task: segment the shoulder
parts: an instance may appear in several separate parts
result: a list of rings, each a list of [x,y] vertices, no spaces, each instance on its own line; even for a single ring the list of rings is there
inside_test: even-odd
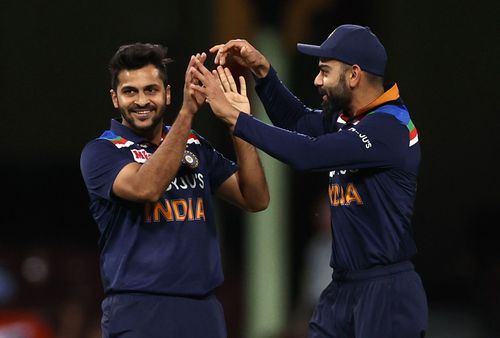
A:
[[[409,146],[411,146],[418,142],[418,137],[417,130],[412,120],[409,112],[405,105],[401,104],[387,104],[376,108],[366,116],[364,120],[375,126],[380,132],[388,137],[391,135],[404,135],[405,142],[409,142]]]
[[[368,116],[377,117],[385,117],[390,116],[402,125],[407,126],[411,121],[410,114],[408,110],[405,105],[401,104],[386,104],[376,108],[368,114]]]
[[[135,143],[126,139],[116,134],[109,130],[107,130],[98,137],[86,143],[83,149],[84,151],[89,149],[98,148],[108,148],[112,149],[114,148],[121,149],[119,148],[129,147]]]
[[[190,145],[199,145],[210,148],[210,149],[214,149],[210,142],[205,138],[199,134],[199,133],[192,129],[191,130],[187,140],[187,144]]]
[[[94,162],[97,160],[101,161],[112,156],[119,156],[124,150],[128,150],[134,143],[108,130],[107,130],[98,137],[86,143],[82,149],[80,158],[81,162]]]

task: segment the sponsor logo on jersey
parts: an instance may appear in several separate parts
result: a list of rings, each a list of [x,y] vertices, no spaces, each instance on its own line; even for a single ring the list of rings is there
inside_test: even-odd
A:
[[[365,134],[361,134],[356,128],[352,127],[348,129],[346,129],[355,133],[356,133],[365,145],[365,148],[368,149],[372,147],[372,145],[369,139]]]
[[[130,150],[133,155],[135,161],[139,163],[144,163],[150,158],[152,154],[148,152],[144,149],[132,149]]]
[[[181,190],[194,189],[198,187],[204,190],[204,178],[203,174],[199,173],[194,173],[179,177],[175,177],[169,185],[165,191],[176,190]]]

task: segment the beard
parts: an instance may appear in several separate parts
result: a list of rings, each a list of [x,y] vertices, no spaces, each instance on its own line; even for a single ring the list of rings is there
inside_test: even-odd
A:
[[[158,125],[162,123],[166,110],[166,106],[164,105],[158,108],[152,105],[149,105],[144,107],[140,107],[136,105],[132,105],[126,108],[120,106],[118,109],[120,112],[122,119],[126,121],[129,126],[137,133],[141,135],[147,135],[151,133],[156,129]],[[143,125],[138,124],[136,119],[133,115],[134,112],[140,110],[150,110],[155,112],[152,117],[149,124]]]
[[[322,96],[326,94],[327,99],[322,102],[323,113],[327,120],[331,120],[333,115],[341,112],[348,116],[352,116],[351,106],[352,100],[352,94],[347,85],[345,79],[345,75],[341,73],[338,84],[332,88],[320,88],[319,91]]]

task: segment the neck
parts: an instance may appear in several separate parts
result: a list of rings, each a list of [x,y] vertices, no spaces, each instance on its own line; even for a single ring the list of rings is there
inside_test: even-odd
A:
[[[161,121],[161,122],[156,124],[154,127],[145,129],[141,129],[135,128],[131,126],[126,123],[122,123],[134,131],[134,133],[144,138],[148,141],[153,144],[158,145],[160,144],[163,130],[163,122]]]
[[[369,104],[374,101],[384,93],[384,88],[381,86],[370,86],[358,91],[357,93],[355,92],[353,96],[352,105],[351,104],[353,116],[356,116],[361,109]]]
[[[163,128],[163,123],[159,123],[159,124],[155,126],[153,130],[147,135],[144,136],[152,143],[156,145],[159,145],[161,141]]]

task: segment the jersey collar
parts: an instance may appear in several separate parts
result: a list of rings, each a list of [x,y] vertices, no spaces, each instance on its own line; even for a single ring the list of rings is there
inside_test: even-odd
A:
[[[396,83],[394,83],[389,85],[388,89],[380,96],[365,106],[358,110],[355,116],[357,117],[361,115],[363,115],[379,106],[384,104],[388,102],[397,100],[400,98],[399,91],[398,87]]]
[[[133,142],[138,144],[151,143],[147,139],[134,133],[134,131],[122,124],[119,118],[115,118],[111,120],[110,129],[113,133]],[[161,141],[162,141],[166,135],[168,131],[168,126],[163,126]]]

